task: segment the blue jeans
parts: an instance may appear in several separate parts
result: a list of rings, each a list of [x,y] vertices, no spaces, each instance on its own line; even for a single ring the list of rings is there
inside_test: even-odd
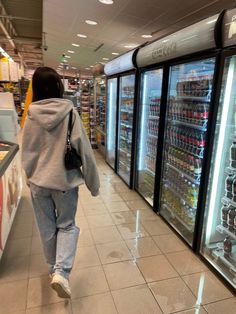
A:
[[[65,191],[54,190],[40,187],[30,183],[30,187],[33,206],[38,227],[44,251],[44,254],[49,267],[49,273],[59,273],[64,277],[68,278],[72,268],[74,261],[76,250],[79,233],[79,229],[75,224],[75,216],[77,207],[78,195],[78,187]]]

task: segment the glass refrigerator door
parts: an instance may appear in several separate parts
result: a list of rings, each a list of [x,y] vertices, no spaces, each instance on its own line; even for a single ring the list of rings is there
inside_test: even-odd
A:
[[[136,182],[136,188],[145,199],[153,206],[154,191],[155,181],[156,161],[158,138],[160,108],[163,69],[156,69],[158,70],[148,71],[142,74],[142,81],[141,110],[139,119],[138,150]]]
[[[211,165],[206,202],[206,207],[203,228],[201,247],[201,253],[228,281],[236,289],[236,88],[236,56],[226,57],[225,64],[222,88],[214,140],[213,155],[211,161]]]
[[[117,78],[112,78],[114,79],[108,79],[107,84],[107,126],[106,147],[106,160],[110,166],[114,169],[115,168],[115,164],[116,142],[116,126],[117,104]]]
[[[134,94],[135,82],[135,76],[133,73],[132,75],[124,76],[120,78],[120,92],[119,103],[120,101],[119,110],[119,123],[118,128],[119,126],[118,151],[118,165],[117,172],[129,186],[130,182],[131,157],[132,146],[132,142],[133,120]]]
[[[201,176],[205,145],[205,140],[212,87],[212,83],[215,65],[215,58],[208,59],[184,64],[171,67],[168,97],[167,119],[165,130],[165,135],[164,158],[162,168],[162,179],[160,209],[160,213],[181,235],[192,246],[199,191],[199,187]]]

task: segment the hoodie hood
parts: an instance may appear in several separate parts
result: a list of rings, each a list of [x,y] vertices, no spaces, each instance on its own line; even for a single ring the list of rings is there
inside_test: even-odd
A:
[[[73,107],[73,105],[71,101],[66,99],[56,98],[50,98],[52,99],[47,99],[35,102],[33,102],[30,106],[28,113],[28,118],[37,121],[42,127],[48,131],[52,130],[53,129],[59,124],[62,122],[69,112]]]

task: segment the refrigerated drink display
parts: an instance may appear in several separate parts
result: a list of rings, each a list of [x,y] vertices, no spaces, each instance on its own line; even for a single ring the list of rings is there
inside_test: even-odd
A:
[[[158,70],[147,71],[142,74],[142,88],[140,114],[139,118],[138,151],[137,165],[136,182],[136,188],[145,199],[153,206],[155,180],[156,162],[158,138],[160,108],[160,106],[162,83],[162,79],[163,69],[156,69]]]
[[[109,165],[114,169],[115,169],[115,165],[116,143],[116,125],[117,105],[117,78],[112,78],[107,80],[107,99],[106,120],[107,130],[106,135],[107,133],[106,140],[106,160]]]
[[[212,89],[212,85],[215,63],[215,58],[192,62],[171,67],[168,97],[167,119],[165,130],[165,137],[164,156],[162,174],[162,183],[160,207],[160,213],[183,237],[192,246],[196,212],[198,204],[199,187],[201,178],[208,118]]]
[[[118,137],[119,135],[118,142],[118,167],[117,172],[124,180],[128,184],[130,184],[131,156],[132,146],[133,118],[134,96],[135,79],[135,75],[131,74],[133,75],[123,76],[120,79],[119,113],[119,130]]]
[[[236,80],[236,56],[230,56],[225,59],[225,63],[223,75],[223,81],[221,89],[221,93],[216,126],[210,172],[208,183],[208,187],[206,199],[205,211],[201,244],[201,253],[234,288],[236,288],[236,94],[235,90]]]

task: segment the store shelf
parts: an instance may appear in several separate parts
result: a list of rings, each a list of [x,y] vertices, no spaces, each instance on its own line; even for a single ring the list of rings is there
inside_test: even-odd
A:
[[[178,100],[188,100],[206,102],[210,102],[210,98],[208,96],[204,97],[190,96],[176,96],[175,99]]]
[[[216,228],[217,231],[222,234],[229,235],[232,239],[236,240],[236,235],[228,230],[228,229],[221,225],[218,225]]]
[[[154,173],[151,169],[147,168],[144,170],[147,171],[152,175],[155,177],[155,171]]]
[[[152,116],[150,114],[148,118],[154,120],[159,120],[159,116]]]
[[[149,137],[158,138],[158,135],[154,135],[149,133],[147,134]]]
[[[190,181],[197,185],[200,185],[200,182],[197,180],[196,180],[189,175],[177,168],[171,164],[170,163],[166,163],[166,165],[177,172],[183,177],[184,177]]]
[[[213,249],[212,252],[213,257],[221,261],[230,271],[230,272],[235,274],[236,276],[236,267],[231,263],[235,263],[235,254],[234,257],[230,258],[230,255],[227,259],[224,255],[224,253],[223,249],[218,249],[217,247],[214,251]],[[234,281],[236,279],[235,277]],[[230,259],[232,260],[229,260]]]
[[[120,136],[120,140],[121,139],[128,143],[132,143],[132,141],[128,139],[123,136]]]
[[[195,151],[197,148],[201,154],[194,153],[189,151],[189,150],[183,148],[177,145],[170,143],[170,141],[168,141],[168,143],[169,145],[174,147],[186,153],[202,159],[203,159],[203,155],[205,147],[199,148],[194,147]]]
[[[173,191],[171,192],[177,196],[175,197],[177,197],[181,200],[185,202],[188,206],[194,209],[198,208],[195,206],[195,207],[190,204],[184,197],[183,195],[178,192],[172,187],[168,184],[168,181],[170,180],[165,180],[165,184],[170,191]]]
[[[131,114],[133,113],[133,110],[125,109],[120,109],[121,112],[123,112]]]
[[[174,218],[180,222],[189,232],[193,232],[194,227],[192,226],[190,226],[182,220],[182,218],[178,216],[179,215],[175,213],[168,204],[164,203],[163,204],[163,205],[170,213],[172,217],[173,218]]]
[[[132,125],[130,125],[122,122],[119,124],[128,128],[131,128],[132,130]]]
[[[172,124],[177,124],[188,127],[198,130],[206,132],[207,131],[206,127],[190,123],[179,120],[170,120]]]
[[[122,152],[126,154],[127,156],[131,156],[131,153],[121,148],[119,148],[120,152]]]
[[[225,196],[222,198],[222,201],[232,205],[235,207],[236,207],[236,202],[233,201]]]
[[[96,127],[95,130],[99,132],[103,135],[105,136],[106,134],[100,127]]]

